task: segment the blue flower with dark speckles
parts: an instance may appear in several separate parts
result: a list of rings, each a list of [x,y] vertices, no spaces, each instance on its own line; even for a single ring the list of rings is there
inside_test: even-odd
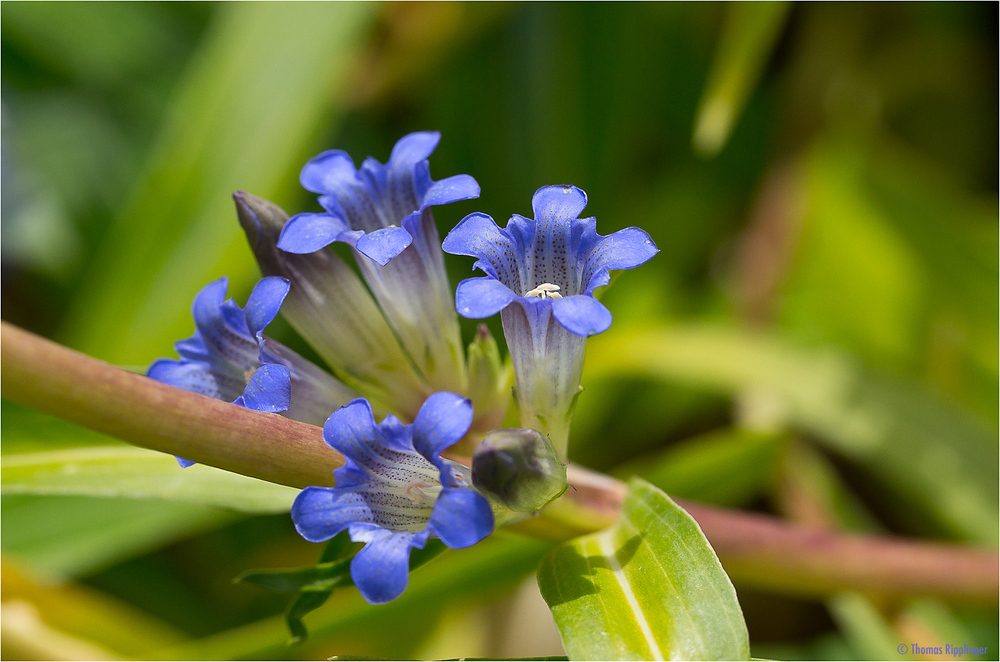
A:
[[[332,414],[324,426],[324,441],[344,456],[345,465],[334,471],[336,487],[308,487],[299,494],[292,507],[292,517],[298,532],[313,543],[327,540],[347,529],[352,540],[366,545],[351,561],[351,576],[363,597],[372,604],[389,602],[400,596],[407,586],[409,555],[413,548],[423,548],[430,536],[440,538],[447,546],[458,549],[474,545],[492,532],[495,523],[489,502],[472,488],[469,468],[441,457],[441,452],[461,439],[469,429],[473,415],[471,401],[453,393],[437,392],[427,399],[411,425],[402,425],[392,414],[376,425],[369,402],[358,398]]]

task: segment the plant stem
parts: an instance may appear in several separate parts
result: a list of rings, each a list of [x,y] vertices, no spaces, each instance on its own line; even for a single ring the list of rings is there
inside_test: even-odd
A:
[[[253,411],[177,389],[128,372],[48,341],[7,323],[0,323],[2,332],[0,381],[6,398],[143,447],[172,454],[253,477],[295,487],[333,484],[332,472],[344,459],[323,443],[321,429],[275,415]],[[845,535],[791,524],[774,517],[678,501],[699,523],[729,574],[740,584],[790,594],[820,596],[847,589],[890,596],[925,595],[995,604],[999,578],[997,553],[991,550],[883,536]],[[567,470],[571,488],[540,515],[512,527],[537,537],[562,540],[603,528],[614,522],[625,494],[623,482],[573,465]]]
[[[159,383],[64,347],[1,321],[0,380],[5,398],[142,447],[171,454],[252,477],[295,487],[314,485],[333,485],[332,471],[343,464],[343,458],[323,442],[321,429],[273,414],[258,412]]]

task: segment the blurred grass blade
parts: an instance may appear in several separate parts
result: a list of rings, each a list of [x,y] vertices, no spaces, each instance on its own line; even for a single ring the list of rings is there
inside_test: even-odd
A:
[[[272,199],[281,199],[282,187],[293,184],[300,164],[312,148],[310,143],[341,95],[358,42],[378,6],[364,3],[223,3],[199,53],[192,60],[140,179],[94,262],[96,268],[83,283],[62,330],[63,340],[85,352],[119,363],[145,363],[168,351],[173,341],[190,333],[189,306],[194,293],[213,277],[228,274],[238,297],[257,269],[246,247],[232,207],[231,192],[241,188]]]
[[[745,506],[769,490],[777,474],[781,454],[787,440],[785,435],[754,432],[737,428],[726,428],[680,442],[659,453],[642,457],[615,469],[614,474],[624,480],[635,474],[671,495],[717,505],[733,507]]]
[[[995,545],[998,538],[998,449],[994,435],[974,417],[925,391],[871,374],[841,353],[798,349],[767,337],[694,326],[611,332],[591,339],[584,380],[600,375],[648,375],[736,395],[750,391],[769,394],[787,421],[859,464],[910,503],[945,533],[972,541]]]
[[[143,500],[78,497],[59,497],[4,494],[2,499],[3,519],[3,551],[30,565],[35,572],[49,578],[60,579],[88,574],[161,547],[172,542],[234,521],[236,514],[186,504]]]
[[[697,113],[692,146],[702,156],[711,157],[718,153],[726,142],[765,66],[777,42],[792,4],[787,2],[734,2],[726,5],[721,35],[709,77]]]
[[[849,644],[862,659],[898,660],[905,659],[898,651],[899,641],[890,626],[870,600],[860,594],[851,592],[839,594],[829,599],[826,603],[831,615]]]
[[[619,521],[611,529],[576,539],[554,550],[543,559],[537,575],[541,592],[552,611],[570,659],[582,660],[665,659],[749,659],[748,635],[736,594],[716,555],[695,521],[660,490],[639,479],[632,479]]]
[[[83,585],[75,584],[54,585],[34,577],[24,568],[4,557],[2,563],[2,591],[4,598],[4,625],[3,644],[4,659],[30,659],[12,653],[28,654],[27,650],[17,650],[19,636],[32,633],[31,621],[35,621],[51,631],[96,645],[118,656],[142,660],[151,649],[179,643],[186,638],[183,633],[125,603]],[[7,606],[17,604],[30,615],[29,627],[14,633],[13,641],[8,640]],[[56,641],[45,641],[33,636],[26,643],[35,652],[49,644],[59,644],[63,639],[57,635]],[[53,656],[58,652],[49,650],[47,657],[38,659],[93,659],[89,657],[66,658]],[[62,649],[62,655],[69,654],[68,650]]]
[[[293,488],[263,481],[204,465],[196,465],[182,470],[172,456],[135,447],[115,446],[72,449],[4,456],[2,469],[2,486],[4,494],[23,494],[158,499],[227,509],[254,514],[268,514],[288,512],[298,491]]]

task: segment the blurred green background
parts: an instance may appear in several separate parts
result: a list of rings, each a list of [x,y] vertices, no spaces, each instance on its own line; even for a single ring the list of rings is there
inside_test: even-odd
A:
[[[25,3],[4,2],[2,18],[2,318],[123,367],[144,366],[191,333],[190,301],[202,284],[226,274],[239,302],[259,275],[235,218],[230,194],[239,188],[274,200],[292,213],[319,208],[296,180],[309,156],[333,147],[385,161],[396,139],[413,130],[441,130],[444,138],[431,160],[435,178],[469,172],[482,184],[482,197],[435,210],[442,233],[471,211],[486,211],[501,223],[513,213],[529,214],[531,194],[542,185],[570,182],[586,190],[603,235],[632,224],[648,230],[662,251],[645,267],[624,273],[603,296],[616,318],[611,331],[589,341],[584,387],[570,445],[573,460],[616,475],[640,474],[674,495],[778,514],[811,525],[997,545],[998,513],[998,9],[996,3],[681,4]],[[416,571],[403,599],[376,610],[346,591],[306,620],[314,636],[290,649],[281,615],[288,597],[231,580],[247,569],[313,563],[319,548],[298,539],[286,515],[253,517],[176,502],[14,494],[3,495],[3,656],[9,658],[323,658],[338,654],[424,658],[561,654],[530,574],[547,545],[504,534]],[[886,605],[846,592],[819,603],[738,587],[756,656],[812,659],[892,659],[897,642],[989,646],[988,659],[997,659],[997,606],[948,605],[928,599]],[[3,455],[116,442],[3,401]],[[305,353],[309,351],[279,319],[268,332]],[[471,260],[448,257],[453,285],[470,274]]]

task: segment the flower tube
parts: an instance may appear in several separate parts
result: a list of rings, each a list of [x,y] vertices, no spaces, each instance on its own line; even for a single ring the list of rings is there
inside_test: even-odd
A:
[[[514,368],[516,393],[522,425],[548,434],[563,462],[566,458],[570,421],[579,391],[586,337],[605,331],[613,321],[610,313],[594,296],[595,289],[608,284],[611,270],[635,268],[650,259],[658,250],[646,231],[629,227],[607,236],[597,235],[595,218],[578,218],[588,202],[585,192],[574,186],[549,186],[538,189],[531,200],[535,219],[514,215],[503,230],[486,214],[474,213],[464,218],[445,238],[442,248],[449,253],[478,258],[474,266],[487,276],[468,279],[458,284],[455,309],[467,318],[482,319],[500,312],[505,336]]]
[[[319,201],[326,212],[297,214],[291,218],[283,230],[277,244],[281,250],[297,254],[311,254],[338,240],[351,246],[366,282],[415,364],[434,390],[466,391],[466,374],[460,334],[437,231],[430,207],[478,197],[480,188],[469,175],[457,175],[435,182],[430,179],[428,158],[441,139],[438,132],[417,132],[398,140],[386,165],[370,157],[357,170],[349,154],[339,150],[326,151],[305,164],[299,180],[307,190],[320,194]]]
[[[356,273],[335,254],[325,250],[300,255],[279,250],[275,244],[289,217],[280,207],[264,199],[238,191],[234,196],[240,222],[263,274],[288,278],[290,289],[281,311],[292,326],[320,355],[340,380],[375,403],[377,410],[392,411],[410,421],[431,391],[423,378],[414,368],[411,361],[377,305]]]

